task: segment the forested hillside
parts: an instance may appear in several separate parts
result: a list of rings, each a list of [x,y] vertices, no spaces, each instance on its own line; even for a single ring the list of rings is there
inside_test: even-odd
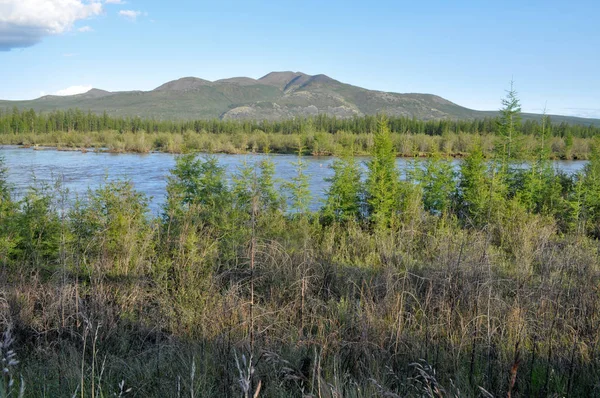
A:
[[[193,77],[188,77],[168,82],[150,91],[110,92],[93,88],[87,93],[68,96],[47,96],[27,101],[0,101],[0,108],[27,110],[32,109],[39,113],[76,108],[99,115],[106,112],[109,116],[163,120],[186,120],[209,119],[238,120],[285,120],[298,117],[302,118],[326,115],[344,119],[384,113],[391,117],[415,118],[419,120],[459,120],[482,119],[499,115],[496,111],[477,111],[463,107],[436,95],[412,93],[403,94],[371,90],[343,83],[324,75],[309,75],[299,72],[272,72],[259,79],[243,77],[217,80],[213,82]],[[563,116],[553,116],[554,122],[600,126],[600,120]],[[541,120],[541,115],[523,114],[524,120]]]

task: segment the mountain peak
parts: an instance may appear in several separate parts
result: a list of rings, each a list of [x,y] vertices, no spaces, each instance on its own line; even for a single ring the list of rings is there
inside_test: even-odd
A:
[[[230,83],[237,84],[241,86],[246,86],[258,84],[260,83],[255,79],[247,77],[231,77],[233,78],[228,78],[216,80],[214,83]]]
[[[268,74],[257,80],[263,84],[275,86],[283,90],[292,82],[298,79],[306,78],[310,78],[311,76],[301,72],[283,71],[275,71]]]
[[[317,83],[338,83],[338,81],[326,75],[322,74],[318,74],[311,77],[311,81]]]
[[[174,91],[178,92],[185,91],[191,91],[199,89],[201,87],[207,86],[213,84],[209,81],[195,77],[185,77],[179,79],[167,82],[156,88],[152,91]]]
[[[112,94],[111,92],[105,90],[94,88],[91,89],[84,93],[79,94],[75,95],[80,98],[92,99],[93,98],[99,98]]]

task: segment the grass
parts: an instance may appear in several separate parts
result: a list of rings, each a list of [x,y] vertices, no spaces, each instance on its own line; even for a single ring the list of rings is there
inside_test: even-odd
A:
[[[59,192],[36,186],[20,202],[13,202],[4,179],[0,178],[0,329],[8,336],[14,361],[2,380],[4,391],[13,379],[13,397],[24,384],[24,396],[246,397],[495,396],[597,396],[600,392],[600,262],[598,238],[598,155],[596,151],[584,173],[570,177],[547,173],[543,167],[526,172],[487,165],[479,173],[476,150],[449,183],[437,159],[430,159],[426,170],[438,170],[438,174],[417,174],[399,182],[387,220],[375,220],[371,188],[359,185],[359,195],[340,195],[341,200],[360,200],[356,217],[337,218],[335,208],[327,218],[323,213],[285,207],[285,198],[300,192],[288,184],[288,191],[274,191],[268,162],[251,169],[241,169],[231,186],[225,184],[222,170],[215,160],[181,156],[167,186],[168,199],[159,217],[150,216],[147,199],[126,181],[108,183],[75,203],[64,203]],[[449,188],[449,202],[437,202],[430,199]],[[132,145],[148,145],[150,135],[133,137]],[[340,192],[357,181],[350,179],[337,185]],[[298,164],[297,187],[302,185],[301,161]]]
[[[67,391],[103,396],[129,389],[132,396],[215,396],[247,394],[262,385],[262,396],[290,396],[336,394],[366,396],[391,392],[400,396],[415,395],[434,388],[412,364],[421,363],[435,371],[435,385],[449,393],[454,387],[464,395],[477,395],[480,386],[495,393],[506,392],[515,348],[524,357],[515,379],[521,396],[526,391],[592,396],[597,393],[598,335],[598,267],[597,244],[586,239],[573,240],[554,236],[533,246],[534,261],[544,267],[536,272],[522,272],[504,249],[488,244],[485,233],[464,231],[443,221],[422,220],[418,235],[409,229],[380,237],[356,227],[332,226],[318,233],[310,224],[309,254],[290,239],[298,232],[289,221],[271,227],[286,231],[278,238],[261,240],[257,253],[254,353],[250,350],[248,273],[232,265],[218,269],[220,253],[211,255],[212,272],[199,275],[193,264],[175,263],[178,287],[167,288],[170,283],[157,275],[156,254],[133,270],[134,276],[121,274],[111,279],[101,271],[110,257],[99,256],[88,281],[76,273],[41,278],[40,274],[14,276],[2,287],[11,305],[3,315],[18,336],[19,372],[23,375],[29,396],[58,396]],[[351,257],[357,265],[344,265],[344,257]],[[244,264],[244,256],[233,259]]]

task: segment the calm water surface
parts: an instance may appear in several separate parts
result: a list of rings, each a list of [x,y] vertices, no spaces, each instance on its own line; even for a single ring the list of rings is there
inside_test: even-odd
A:
[[[122,179],[130,179],[136,188],[151,198],[151,210],[157,213],[165,199],[166,180],[170,170],[175,164],[176,155],[160,153],[142,154],[126,154],[67,152],[52,150],[37,150],[6,146],[0,148],[0,156],[4,157],[8,172],[8,179],[15,189],[16,197],[20,196],[36,181],[42,183],[51,183],[57,180],[62,181],[63,187],[67,188],[71,197],[85,194],[89,188],[93,189],[102,185],[106,180],[111,181]],[[335,159],[330,157],[306,157],[302,159],[307,163],[306,173],[309,177],[311,190],[313,194],[312,209],[318,208],[328,186],[326,178],[333,175],[330,165]],[[226,168],[229,179],[244,162],[252,164],[266,158],[261,154],[239,155],[217,154],[218,162]],[[293,162],[297,160],[295,155],[270,155],[275,164],[276,177],[282,180],[289,180],[295,173]],[[581,161],[554,161],[555,167],[568,173],[574,173],[582,169],[587,162]],[[397,162],[398,168],[403,172],[410,166],[411,160],[399,158]],[[359,160],[363,164],[367,159],[363,158]],[[457,166],[460,161],[452,160]]]

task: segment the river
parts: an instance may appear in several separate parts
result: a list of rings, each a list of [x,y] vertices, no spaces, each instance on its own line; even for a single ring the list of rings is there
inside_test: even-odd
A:
[[[51,149],[37,150],[11,146],[0,147],[0,154],[5,160],[5,165],[8,169],[8,180],[14,188],[15,196],[21,197],[26,189],[36,183],[53,183],[59,179],[71,198],[85,194],[89,188],[93,189],[99,187],[106,181],[125,179],[131,180],[136,189],[146,194],[150,199],[150,208],[154,213],[158,213],[165,199],[167,177],[171,168],[175,165],[176,155],[161,153],[139,154],[117,154],[102,152],[58,151]],[[328,157],[304,157],[307,167],[305,172],[308,176],[313,197],[311,206],[314,210],[319,207],[328,185],[326,178],[333,175],[330,165],[336,158]],[[267,155],[259,154],[239,155],[217,154],[218,162],[225,167],[229,179],[244,162],[251,164],[265,158]],[[283,181],[288,181],[295,173],[294,163],[297,159],[296,155],[269,155],[275,164],[276,177]],[[586,161],[554,161],[555,167],[567,173],[575,173],[584,167]],[[398,158],[397,165],[400,171],[404,172],[410,165],[413,159]],[[366,158],[361,158],[360,162],[364,165]],[[452,160],[457,166],[460,160]]]

